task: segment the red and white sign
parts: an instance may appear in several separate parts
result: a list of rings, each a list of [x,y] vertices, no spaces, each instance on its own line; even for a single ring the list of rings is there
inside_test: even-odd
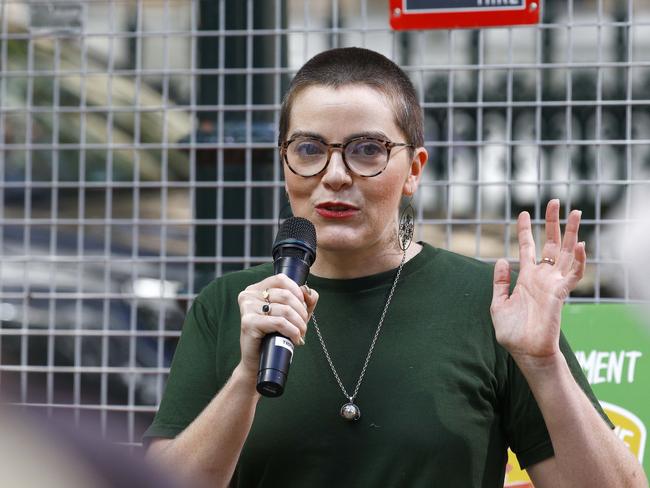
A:
[[[532,24],[539,23],[540,0],[390,0],[390,26],[396,30],[452,28],[468,28]]]

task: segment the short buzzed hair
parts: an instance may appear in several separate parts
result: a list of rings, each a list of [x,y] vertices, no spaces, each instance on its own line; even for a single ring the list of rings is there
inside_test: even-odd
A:
[[[297,95],[306,88],[314,86],[337,88],[349,85],[365,85],[375,89],[385,95],[392,105],[396,124],[403,133],[409,143],[416,147],[424,146],[423,123],[423,116],[413,84],[401,68],[381,54],[364,48],[350,47],[348,48],[338,48],[322,52],[313,57],[303,65],[292,80],[281,106],[279,129],[279,143],[285,142],[288,133],[292,105]]]

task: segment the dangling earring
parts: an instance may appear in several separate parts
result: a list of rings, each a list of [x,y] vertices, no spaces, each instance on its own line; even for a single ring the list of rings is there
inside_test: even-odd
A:
[[[398,231],[398,239],[400,247],[403,251],[406,251],[412,242],[414,231],[415,212],[412,204],[411,206],[412,196],[406,207],[402,211],[400,215]]]

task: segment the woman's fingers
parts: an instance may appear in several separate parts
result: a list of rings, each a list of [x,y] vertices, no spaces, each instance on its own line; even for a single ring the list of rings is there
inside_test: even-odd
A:
[[[503,259],[499,259],[496,263],[494,268],[493,295],[491,309],[493,310],[508,299],[510,288],[510,266],[507,260]]]
[[[314,310],[318,301],[319,296],[317,292],[309,287],[306,283],[305,285],[301,286],[301,290],[303,291],[303,297],[305,302],[308,315],[310,317]]]
[[[574,269],[575,251],[578,240],[578,232],[582,211],[576,210],[571,211],[568,217],[564,235],[562,236],[560,225],[560,201],[552,198],[547,205],[545,219],[546,240],[541,253],[541,260],[547,258],[553,260],[555,266],[565,277]],[[533,238],[529,215],[523,211],[518,218],[518,225],[520,252],[520,257],[522,269],[528,264],[535,261],[535,255],[530,253],[535,253],[535,246]],[[549,264],[544,262],[545,267]]]
[[[308,317],[301,311],[305,308],[303,296],[303,292],[298,284],[283,274],[277,274],[263,280],[247,287],[244,291],[240,293],[239,302],[241,307],[243,301],[250,298],[272,302],[277,302],[292,306],[301,316]]]
[[[298,300],[301,304],[303,301],[303,296],[302,291],[297,283],[296,283],[284,274],[280,273],[269,277],[262,281],[248,288],[254,288],[262,291],[266,289],[278,288],[286,290],[292,293]]]
[[[303,290],[293,281],[284,274],[277,274],[249,286],[239,294],[238,298],[241,320],[240,346],[241,350],[241,365],[252,373],[256,373],[259,367],[260,345],[264,336],[276,332],[286,337],[296,345],[304,345],[304,339],[307,329],[307,322],[309,318],[309,312],[307,303],[303,296]]]
[[[242,316],[242,322],[244,322],[252,316],[269,317],[278,317],[284,319],[298,329],[303,337],[306,332],[306,325],[308,317],[306,307],[294,297],[290,298],[280,290],[272,289],[268,291],[268,301],[263,299],[262,292],[255,290],[248,290],[242,293],[243,298],[240,297],[240,309]],[[276,297],[280,300],[284,299],[290,302],[290,304],[282,303],[282,301],[274,301],[272,297]]]
[[[267,301],[272,304],[280,304],[285,305],[293,309],[300,317],[302,321],[307,322],[309,317],[306,304],[302,299],[302,296],[299,300],[293,293],[288,290],[279,288],[271,288],[265,290],[267,294]]]
[[[587,257],[586,256],[585,241],[577,243],[574,249],[574,257],[573,264],[570,271],[566,277],[568,290],[571,291],[576,287],[578,283],[583,277],[586,266]]]
[[[520,266],[522,270],[535,264],[536,255],[535,250],[535,245],[532,234],[530,215],[524,211],[519,214],[517,225],[519,246]]]
[[[563,275],[567,275],[572,269],[574,261],[575,250],[578,240],[578,232],[581,216],[581,211],[577,210],[573,210],[569,215],[566,226],[560,254],[557,260],[558,267]]]
[[[545,219],[546,241],[542,250],[541,256],[556,259],[559,253],[561,242],[560,220],[559,216],[560,212],[560,201],[557,199],[553,199],[548,202],[546,210]]]
[[[269,317],[280,317],[285,319],[300,331],[300,336],[304,336],[307,330],[306,321],[294,308],[280,303],[268,303],[269,311],[270,312],[263,314]],[[304,307],[302,307],[303,314],[305,311]]]
[[[303,332],[294,324],[282,316],[266,315],[252,312],[242,315],[242,331],[247,334],[256,339],[260,339],[270,333],[277,332],[291,340],[296,345],[302,345]]]

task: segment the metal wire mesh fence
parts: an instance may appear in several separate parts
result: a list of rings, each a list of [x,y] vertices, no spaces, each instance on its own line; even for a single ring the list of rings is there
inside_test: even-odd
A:
[[[589,258],[588,275],[572,299],[599,302],[636,300],[626,280],[614,282],[611,276],[625,276],[619,257],[608,242],[624,233],[636,200],[650,189],[650,45],[650,6],[641,1],[546,1],[540,25],[482,30],[391,32],[388,27],[388,2],[381,0],[289,0],[226,2],[169,0],[0,1],[0,394],[16,403],[73,419],[120,443],[137,444],[158,403],[186,309],[198,290],[215,276],[268,260],[277,221],[286,211],[281,163],[275,148],[279,103],[292,73],[313,54],[330,47],[358,45],[381,51],[404,67],[417,86],[425,116],[427,145],[431,156],[417,201],[418,238],[486,260],[517,256],[513,230],[517,212],[528,208],[539,225],[548,198],[561,197],[564,217],[573,208],[581,208]]]

